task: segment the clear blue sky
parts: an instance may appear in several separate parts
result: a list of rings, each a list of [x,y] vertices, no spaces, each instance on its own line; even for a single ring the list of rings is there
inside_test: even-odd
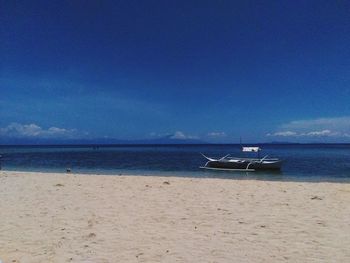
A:
[[[249,141],[350,141],[350,1],[343,1],[129,1],[0,1],[0,136],[107,137],[125,139],[154,138],[171,134],[176,138],[199,138],[206,141],[225,142],[238,142],[240,136]]]

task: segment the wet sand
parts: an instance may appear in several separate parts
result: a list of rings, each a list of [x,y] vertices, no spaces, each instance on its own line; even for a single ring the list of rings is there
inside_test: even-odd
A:
[[[246,180],[140,176],[118,176],[12,172],[1,171],[0,176],[0,260],[5,263],[10,262],[171,262],[350,262],[350,184],[332,183],[278,182]]]

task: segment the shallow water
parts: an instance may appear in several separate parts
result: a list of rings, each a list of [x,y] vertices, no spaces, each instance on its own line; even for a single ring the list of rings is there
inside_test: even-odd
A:
[[[244,179],[282,180],[295,181],[350,181],[350,144],[295,144],[291,145],[267,144],[262,146],[261,156],[278,157],[284,161],[281,172],[256,172],[252,173],[238,172],[206,171],[198,168],[207,162],[199,153],[214,157],[221,157],[229,153],[233,156],[246,156],[255,157],[256,154],[241,154],[239,145],[140,145],[118,146],[33,146],[0,146],[0,152],[2,156],[2,170],[65,172],[67,168],[71,168],[73,172],[80,173],[121,174],[131,174],[201,177],[216,177]]]

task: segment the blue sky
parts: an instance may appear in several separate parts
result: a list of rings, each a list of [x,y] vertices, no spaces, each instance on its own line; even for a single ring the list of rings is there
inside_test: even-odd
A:
[[[197,138],[211,142],[238,142],[241,135],[245,141],[255,142],[276,141],[295,141],[350,142],[350,1],[22,1],[0,1],[0,16],[0,133],[2,137],[33,137],[147,139],[172,134],[174,138]]]

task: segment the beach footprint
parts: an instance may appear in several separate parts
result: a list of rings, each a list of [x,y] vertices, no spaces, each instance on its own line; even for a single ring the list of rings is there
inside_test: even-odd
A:
[[[89,219],[87,223],[88,223],[88,227],[91,228],[97,223],[96,217],[95,214],[92,214],[90,219]]]

